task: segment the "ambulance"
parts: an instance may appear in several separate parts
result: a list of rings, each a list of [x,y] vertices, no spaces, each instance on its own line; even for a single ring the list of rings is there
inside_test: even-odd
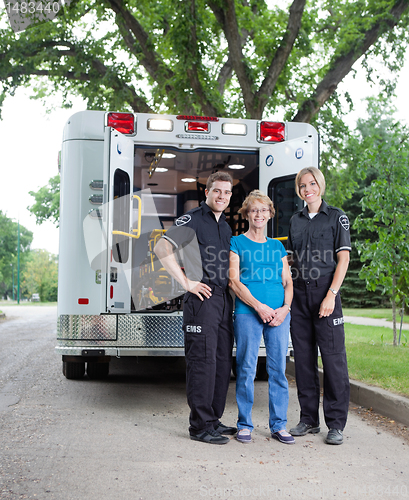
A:
[[[254,189],[260,189],[273,200],[277,212],[267,225],[267,235],[286,241],[290,217],[303,206],[294,189],[294,177],[302,167],[319,166],[319,136],[312,125],[304,123],[199,116],[91,111],[83,111],[73,115],[65,125],[60,160],[61,186],[57,338],[56,353],[62,356],[63,373],[67,379],[80,379],[86,373],[90,379],[105,378],[109,373],[109,363],[112,358],[148,356],[184,356],[183,313],[183,287],[165,272],[153,251],[156,242],[177,219],[205,199],[204,189],[208,176],[215,171],[228,171],[234,181],[231,203],[225,213],[234,236],[247,230],[246,222],[237,212],[247,194]],[[262,344],[260,352],[261,371],[265,366],[265,350]],[[183,268],[183,254],[180,261]]]

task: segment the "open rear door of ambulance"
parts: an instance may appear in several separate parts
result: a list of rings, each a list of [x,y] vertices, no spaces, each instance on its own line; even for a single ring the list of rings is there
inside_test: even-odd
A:
[[[315,129],[311,125],[302,123],[286,123],[287,129],[286,134],[287,140],[269,145],[260,148],[260,183],[261,189],[266,191],[268,195],[273,201],[276,212],[275,216],[268,224],[268,236],[280,239],[285,244],[288,234],[289,222],[292,215],[303,207],[303,202],[296,194],[294,180],[297,173],[303,168],[313,166],[319,168],[319,137]]]
[[[132,239],[136,236],[132,228],[133,206],[134,149],[133,140],[123,135],[116,130],[108,127],[105,132],[105,150],[104,183],[107,189],[108,208],[107,213],[107,240],[108,246],[106,311],[112,313],[129,313],[131,309],[132,246]]]

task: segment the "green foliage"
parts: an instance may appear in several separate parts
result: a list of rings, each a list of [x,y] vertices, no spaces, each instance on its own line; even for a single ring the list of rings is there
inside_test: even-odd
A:
[[[58,223],[59,217],[60,187],[60,175],[57,175],[49,180],[49,184],[41,188],[36,192],[30,191],[29,194],[35,198],[35,202],[31,207],[27,207],[29,211],[36,216],[36,223],[39,224],[47,220],[51,220],[53,222]]]
[[[325,197],[328,203],[335,206],[342,207],[352,222],[361,212],[360,201],[364,194],[364,190],[377,177],[377,171],[369,163],[365,168],[361,168],[362,158],[381,143],[386,144],[393,124],[393,118],[396,108],[390,104],[392,96],[382,93],[375,98],[367,98],[367,116],[358,119],[355,131],[351,129],[344,121],[340,103],[335,97],[328,102],[328,106],[320,113],[316,117],[313,122],[320,131],[322,144],[321,157],[321,169],[326,177],[327,187]],[[370,231],[362,232],[359,237],[356,230],[352,226],[351,231],[352,243],[357,239],[374,238]],[[358,256],[354,249],[350,257],[354,259]],[[359,264],[356,269],[361,268]],[[348,275],[351,269],[350,265]]]
[[[393,114],[396,110],[391,106],[389,96],[381,95],[377,98],[368,98],[367,103],[368,116],[358,119],[356,130],[350,130],[341,122],[338,127],[333,120],[327,119],[328,138],[325,149],[322,154],[322,165],[327,181],[326,199],[330,203],[343,208],[351,221],[351,235],[352,249],[349,268],[342,287],[342,293],[343,305],[351,307],[389,307],[389,296],[382,294],[383,288],[380,284],[374,286],[370,290],[366,289],[364,277],[360,274],[363,266],[358,249],[364,241],[375,243],[378,239],[378,230],[365,229],[361,228],[359,232],[353,223],[362,213],[361,201],[364,196],[365,191],[378,176],[378,169],[368,161],[362,166],[363,159],[367,157],[370,152],[374,153],[380,145],[387,148],[391,132],[394,128]],[[372,213],[368,211],[366,216],[371,217]]]
[[[41,302],[57,300],[58,278],[58,257],[44,250],[35,250],[31,252],[22,275],[22,285],[27,291],[28,296],[30,296],[34,293],[39,293]]]
[[[358,231],[369,231],[377,234],[376,240],[366,239],[356,245],[362,262],[366,262],[359,275],[366,280],[367,289],[374,291],[379,285],[384,293],[391,299],[393,310],[396,311],[396,305],[408,300],[409,272],[409,153],[407,147],[408,131],[397,123],[392,123],[388,130],[388,134],[371,149],[366,152],[357,170],[365,173],[370,169],[375,169],[376,175],[369,187],[365,188],[363,197],[361,201],[362,213],[355,221],[354,226]],[[394,329],[396,342],[396,325]]]
[[[362,163],[362,168],[366,169],[370,166],[376,168],[378,175],[365,190],[364,196],[361,201],[363,213],[355,220],[355,227],[359,230],[376,231],[378,235],[378,240],[374,242],[367,240],[358,247],[363,261],[371,259],[371,263],[364,267],[362,274],[366,277],[369,289],[373,289],[377,284],[381,284],[386,292],[396,299],[402,299],[402,294],[400,288],[392,285],[393,276],[403,276],[409,278],[409,245],[408,241],[409,231],[409,174],[408,151],[406,146],[407,132],[396,129],[388,141],[382,142],[373,150],[368,152]]]
[[[17,281],[17,261],[18,239],[18,223],[9,218],[0,209],[0,292],[1,296],[8,295],[12,296],[12,286],[13,278],[12,274],[14,271],[15,288]],[[30,246],[33,238],[33,233],[27,230],[24,226],[20,225],[20,269],[23,269],[30,250]]]
[[[64,105],[70,106],[70,96],[79,95],[86,99],[88,109],[103,109],[168,112],[261,118],[264,111],[270,114],[284,114],[291,119],[310,121],[333,95],[337,85],[363,54],[369,80],[378,79],[386,91],[393,91],[393,82],[383,81],[371,70],[373,57],[381,58],[395,73],[402,66],[408,39],[408,4],[399,0],[332,0],[297,0],[272,4],[259,0],[242,1],[236,0],[161,0],[154,2],[146,0],[83,0],[72,0],[52,22],[44,22],[17,34],[8,28],[0,29],[0,101],[19,86],[30,86],[38,98],[44,99],[58,90],[62,92]],[[1,13],[2,26],[7,26],[6,12]],[[308,113],[296,114],[311,107]]]
[[[20,225],[20,293],[22,298],[29,298],[34,293],[39,293],[42,301],[57,301],[57,292],[58,272],[57,257],[43,250],[37,250],[31,251],[30,246],[34,235],[24,227]],[[14,272],[14,295],[17,299],[17,255],[18,233],[18,223],[9,218],[0,211],[0,292],[2,296],[7,296],[11,298],[13,295],[12,285]]]
[[[350,265],[342,286],[342,304],[351,308],[357,308],[360,312],[364,306],[364,308],[368,308],[388,307],[390,303],[388,298],[381,294],[381,287],[377,287],[375,291],[366,290],[365,281],[360,275],[362,267],[354,241],[351,256]]]
[[[357,151],[357,144],[360,140],[357,135],[356,131],[351,130],[344,120],[339,101],[334,97],[315,119],[313,123],[320,132],[322,146],[320,158],[321,162],[321,169],[325,176],[327,187],[325,195],[326,201],[331,205],[339,207],[343,206],[346,200],[349,200],[358,187],[356,176],[350,175],[348,167],[354,165]]]

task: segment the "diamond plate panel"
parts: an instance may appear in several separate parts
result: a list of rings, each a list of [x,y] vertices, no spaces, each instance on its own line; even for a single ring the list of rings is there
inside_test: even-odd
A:
[[[150,315],[124,315],[118,317],[118,344],[122,346],[147,347],[184,347],[184,334],[182,329],[183,321],[182,315],[176,316]]]
[[[178,315],[159,315],[130,314],[126,315],[110,315],[98,316],[76,315],[61,315],[58,320],[57,327],[58,346],[73,346],[80,345],[84,346],[84,342],[80,344],[75,341],[90,341],[90,345],[95,345],[96,340],[99,345],[107,347],[152,348],[184,348],[183,318],[182,314]],[[264,348],[264,339],[262,338],[260,347]]]
[[[57,328],[57,339],[62,340],[88,340],[109,341],[116,340],[116,322],[117,316],[76,315],[60,315],[58,319]]]

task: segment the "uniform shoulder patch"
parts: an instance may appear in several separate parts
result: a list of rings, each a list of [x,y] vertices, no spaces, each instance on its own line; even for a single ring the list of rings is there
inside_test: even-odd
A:
[[[339,217],[339,221],[341,225],[346,231],[349,230],[350,226],[350,223],[348,218],[347,215],[344,214]]]
[[[180,226],[186,224],[191,221],[191,215],[187,214],[184,215],[180,217],[175,221],[175,225],[178,226]]]

